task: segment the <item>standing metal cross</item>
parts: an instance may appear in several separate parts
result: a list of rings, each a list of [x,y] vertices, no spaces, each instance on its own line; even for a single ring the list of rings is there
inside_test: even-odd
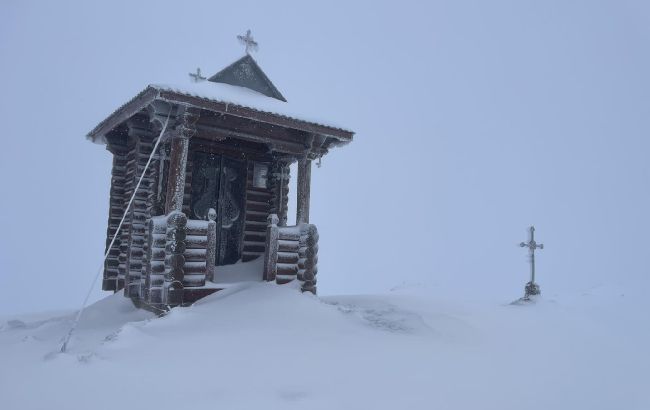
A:
[[[196,73],[189,73],[189,76],[194,80],[192,81],[197,82],[207,79],[201,75],[201,71],[200,68],[197,68]]]
[[[250,54],[249,50],[250,51],[256,51],[258,47],[258,43],[253,39],[250,28],[245,35],[238,35],[237,37],[239,41],[245,45],[245,50],[246,54]]]
[[[535,241],[534,237],[534,233],[535,229],[533,225],[529,228],[530,232],[530,239],[528,243],[522,242],[520,243],[520,247],[528,247],[530,255],[531,275],[531,280],[526,284],[525,289],[525,298],[528,298],[533,295],[539,295],[540,291],[539,287],[535,282],[535,250],[544,248],[544,244],[539,244]]]

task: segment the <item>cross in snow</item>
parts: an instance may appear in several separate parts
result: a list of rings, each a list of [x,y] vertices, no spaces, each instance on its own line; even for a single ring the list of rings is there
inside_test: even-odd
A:
[[[522,242],[520,243],[520,247],[528,247],[530,255],[531,275],[531,280],[526,284],[525,291],[525,299],[526,299],[533,295],[539,295],[540,291],[539,287],[535,282],[535,250],[544,248],[544,244],[539,244],[535,241],[534,237],[534,233],[535,229],[533,225],[529,228],[530,232],[530,239],[528,243]]]
[[[194,82],[198,82],[207,79],[201,75],[201,71],[200,68],[197,68],[196,73],[189,73],[189,75],[192,79]]]
[[[253,39],[250,28],[245,35],[238,35],[237,37],[239,41],[245,45],[245,50],[246,54],[250,54],[249,50],[250,51],[256,51],[258,47],[258,43]]]

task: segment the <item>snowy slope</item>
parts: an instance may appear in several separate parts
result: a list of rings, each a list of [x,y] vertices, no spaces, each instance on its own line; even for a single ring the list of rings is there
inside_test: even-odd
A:
[[[650,369],[650,333],[646,316],[650,303],[618,288],[595,288],[579,294],[548,297],[531,306],[513,306],[488,300],[465,302],[441,288],[406,287],[377,296],[344,296],[319,298],[298,292],[294,286],[250,282],[207,298],[190,308],[175,309],[163,319],[135,309],[120,295],[110,296],[89,307],[66,355],[56,353],[72,316],[4,320],[0,334],[0,407],[4,409],[114,409],[122,406],[163,409],[494,409],[650,409],[648,392]]]

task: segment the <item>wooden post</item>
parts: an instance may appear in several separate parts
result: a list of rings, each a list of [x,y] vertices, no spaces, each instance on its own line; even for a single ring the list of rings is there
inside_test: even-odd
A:
[[[297,207],[296,224],[299,225],[305,223],[309,223],[310,193],[311,175],[311,159],[303,158],[298,161],[297,199]]]
[[[171,143],[170,162],[168,174],[166,200],[165,213],[168,214],[174,211],[182,211],[185,186],[186,173],[189,143],[189,138],[195,134],[196,130],[195,125],[199,117],[198,111],[188,108],[181,107],[179,122]]]
[[[206,279],[210,281],[214,281],[214,275],[216,255],[216,244],[217,234],[216,227],[217,225],[215,220],[217,216],[215,209],[210,208],[208,212],[208,223],[207,238],[206,261]]]
[[[169,171],[168,178],[166,198],[166,204],[165,213],[168,214],[174,211],[182,211],[184,191],[185,187],[186,169],[187,159],[189,144],[189,138],[181,134],[177,134],[172,139]]]
[[[270,214],[268,217],[268,224],[267,228],[265,250],[264,265],[263,280],[268,281],[274,281],[276,278],[278,249],[279,229],[277,225],[279,221],[277,214]]]

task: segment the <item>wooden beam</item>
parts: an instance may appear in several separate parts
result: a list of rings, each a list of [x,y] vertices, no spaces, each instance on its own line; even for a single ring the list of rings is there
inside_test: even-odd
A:
[[[228,138],[234,138],[263,144],[269,146],[269,150],[296,155],[304,153],[304,145],[299,143],[275,140],[268,138],[247,133],[221,128],[214,127],[206,125],[197,125],[197,130],[201,138],[218,141]]]
[[[266,137],[273,139],[278,139],[293,142],[302,142],[306,133],[302,131],[281,127],[270,124],[253,121],[253,120],[228,114],[203,110],[205,113],[201,118],[201,125],[206,125],[234,130]]]

